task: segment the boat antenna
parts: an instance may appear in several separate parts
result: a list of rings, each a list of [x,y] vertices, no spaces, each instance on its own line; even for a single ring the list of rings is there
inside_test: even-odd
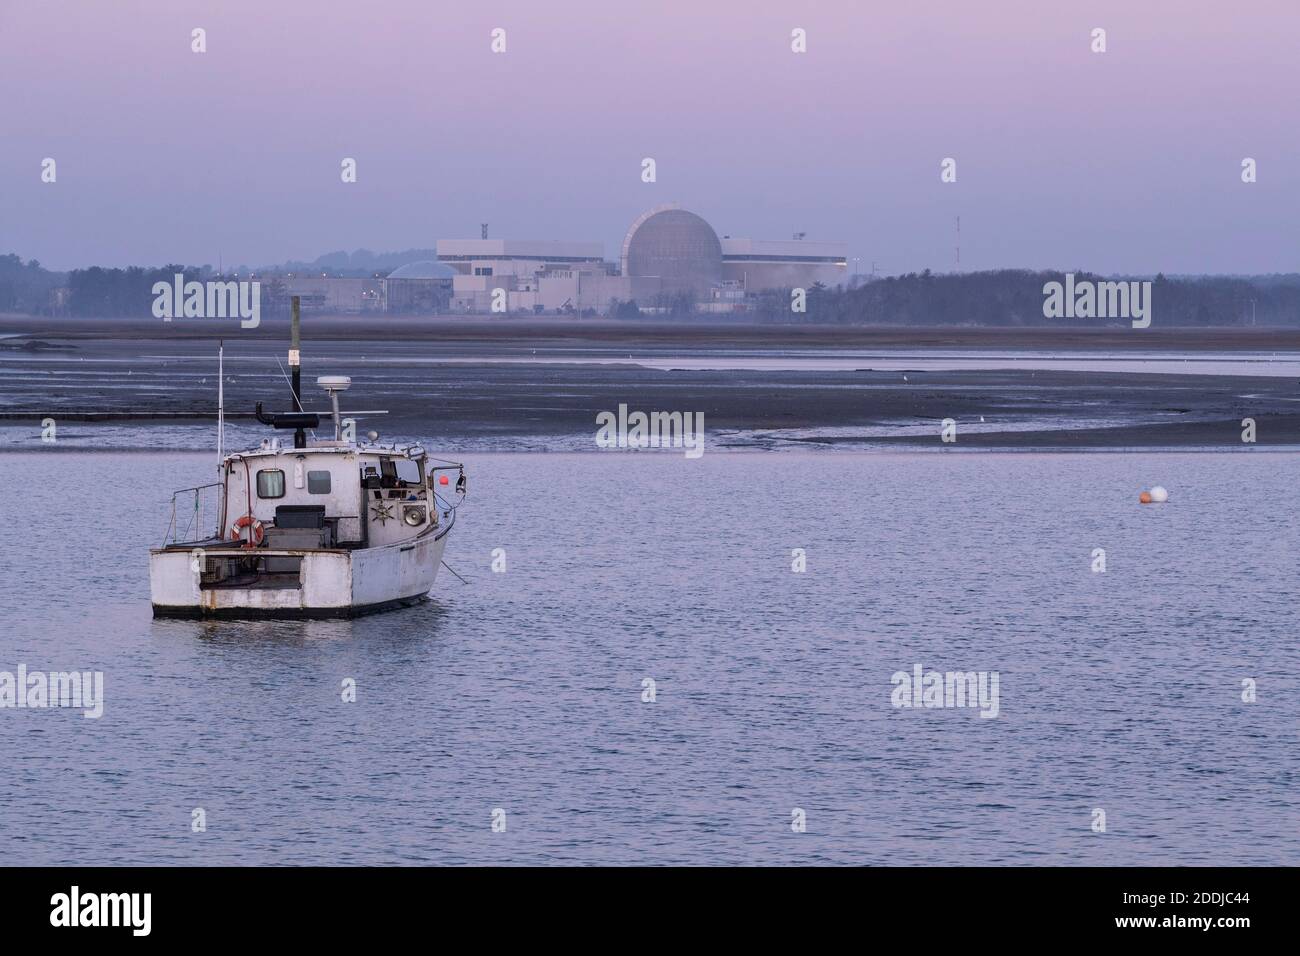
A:
[[[350,377],[345,376],[322,376],[317,378],[317,385],[325,389],[330,398],[334,425],[334,442],[342,442],[342,420],[339,403],[339,393],[348,389],[351,383]]]
[[[218,418],[217,439],[218,467],[219,473],[223,465],[224,436],[224,400],[223,341],[219,340],[218,402]]]
[[[291,341],[288,357],[291,375],[291,386],[294,412],[300,413],[304,411],[300,398],[301,371],[300,360],[300,296],[294,295],[291,300]],[[303,429],[300,425],[295,431],[294,438],[295,448],[306,448],[306,437]]]

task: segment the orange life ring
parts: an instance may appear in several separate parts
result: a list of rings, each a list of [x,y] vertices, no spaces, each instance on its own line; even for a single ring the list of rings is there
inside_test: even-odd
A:
[[[232,540],[239,540],[243,539],[242,530],[251,527],[250,540],[245,542],[245,547],[255,547],[260,545],[264,539],[264,529],[261,521],[247,514],[238,519],[233,525],[230,536]]]

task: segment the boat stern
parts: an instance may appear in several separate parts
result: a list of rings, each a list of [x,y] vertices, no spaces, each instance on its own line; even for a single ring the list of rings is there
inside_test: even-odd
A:
[[[150,551],[151,600],[155,616],[252,616],[265,615],[300,616],[314,611],[329,615],[350,610],[353,590],[351,554],[345,550],[300,551],[259,549],[252,553],[241,548],[156,548]]]

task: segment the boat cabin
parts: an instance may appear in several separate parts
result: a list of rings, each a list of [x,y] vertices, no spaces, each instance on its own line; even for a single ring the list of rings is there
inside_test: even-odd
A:
[[[320,443],[303,448],[281,448],[277,439],[269,439],[258,449],[226,456],[222,470],[224,517],[221,525],[232,538],[276,548],[372,548],[415,537],[439,523],[439,508],[434,495],[434,471],[426,471],[426,455],[420,446],[354,446],[350,444]]]

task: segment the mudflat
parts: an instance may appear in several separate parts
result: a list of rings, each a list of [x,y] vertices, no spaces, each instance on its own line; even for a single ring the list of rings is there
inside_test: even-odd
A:
[[[769,324],[737,320],[658,321],[540,317],[307,315],[302,319],[305,339],[405,340],[413,336],[457,345],[506,350],[564,346],[587,347],[630,345],[689,347],[774,348],[972,348],[1148,350],[1259,350],[1300,351],[1300,328],[1254,327],[1181,327],[1133,329],[1126,324],[1075,327],[909,326]],[[241,330],[235,320],[179,319],[167,323],[154,318],[57,318],[0,313],[0,334],[18,333],[57,340],[96,338],[155,341],[162,339],[288,339],[288,318],[264,317],[257,329]]]
[[[347,374],[355,379],[344,408],[389,410],[378,427],[383,434],[458,440],[528,438],[530,445],[594,434],[596,414],[623,405],[645,411],[701,412],[713,446],[939,445],[943,420],[958,422],[958,447],[1089,448],[1210,447],[1243,448],[1243,419],[1253,419],[1257,446],[1300,445],[1299,378],[1269,365],[1300,361],[1300,330],[1260,328],[1223,329],[844,327],[562,319],[339,317],[307,316],[303,320],[304,402],[324,409],[313,383],[318,374]],[[249,417],[255,401],[286,406],[287,319],[264,319],[258,329],[242,330],[234,320],[56,319],[0,315],[0,418],[33,425],[46,415],[76,421],[178,418],[202,422],[215,416],[216,340],[225,343],[227,409],[232,418]],[[1063,356],[1083,367],[1051,367]]]

